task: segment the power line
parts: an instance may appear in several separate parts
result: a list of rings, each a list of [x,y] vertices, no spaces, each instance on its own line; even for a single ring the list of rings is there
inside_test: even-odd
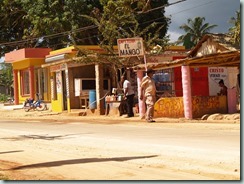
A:
[[[176,4],[186,1],[187,0],[179,0],[179,1],[172,3],[160,6],[161,7],[157,7],[143,12],[144,11],[140,11],[138,14],[148,13],[149,12],[157,10],[163,8]]]
[[[195,6],[192,7],[178,12],[171,14],[170,15],[170,16],[178,14],[189,10],[203,6],[205,6],[205,5],[213,3],[213,1],[209,1],[209,2],[199,5]]]
[[[90,25],[92,26],[88,26],[84,27],[69,31],[62,32],[48,35],[32,38],[26,39],[27,40],[22,40],[10,42],[0,43],[0,45],[8,46],[10,45],[14,45],[19,43],[23,43],[31,41],[38,40],[41,38],[53,38],[61,35],[64,36],[65,36],[73,32],[82,31],[84,31],[98,27],[94,25]]]

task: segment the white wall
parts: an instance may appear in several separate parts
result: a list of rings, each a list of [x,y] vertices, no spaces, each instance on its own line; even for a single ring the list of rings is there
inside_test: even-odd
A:
[[[209,95],[212,96],[216,96],[220,89],[218,82],[222,79],[223,79],[225,84],[227,87],[228,88],[232,88],[236,86],[237,77],[238,71],[237,67],[209,67],[208,70],[209,89]]]

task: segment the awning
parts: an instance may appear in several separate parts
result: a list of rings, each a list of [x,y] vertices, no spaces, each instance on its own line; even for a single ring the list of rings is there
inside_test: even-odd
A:
[[[216,53],[198,57],[191,58],[187,58],[170,61],[159,63],[147,63],[147,68],[151,68],[155,70],[157,70],[171,68],[177,67],[185,65],[192,67],[236,67],[240,66],[240,51],[225,51],[227,52]],[[145,70],[145,64],[140,64],[134,67],[133,68],[133,69],[138,70]]]

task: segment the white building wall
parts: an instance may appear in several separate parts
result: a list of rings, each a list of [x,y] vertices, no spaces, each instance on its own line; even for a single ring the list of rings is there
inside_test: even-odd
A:
[[[227,87],[228,88],[232,88],[236,86],[238,70],[237,67],[209,67],[208,70],[209,91],[209,96],[216,96],[220,89],[218,82],[222,79],[223,79],[225,84]]]

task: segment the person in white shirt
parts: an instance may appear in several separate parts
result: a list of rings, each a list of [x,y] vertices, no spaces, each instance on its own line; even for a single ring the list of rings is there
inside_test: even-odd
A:
[[[121,78],[121,82],[123,83],[124,95],[127,105],[127,114],[128,116],[126,117],[134,117],[133,107],[134,105],[134,98],[135,94],[133,88],[133,86],[132,86],[130,81],[128,80],[127,79],[125,75],[124,74]]]

